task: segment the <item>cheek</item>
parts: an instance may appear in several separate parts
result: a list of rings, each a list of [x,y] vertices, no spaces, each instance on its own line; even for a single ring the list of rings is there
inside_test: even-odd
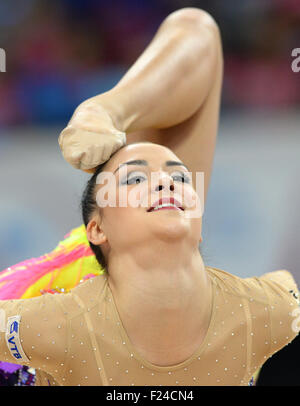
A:
[[[118,208],[110,208],[104,209],[105,211],[103,229],[110,247],[116,252],[123,252],[133,247],[137,247],[144,241],[149,239],[149,224],[145,223],[146,216],[142,210],[145,209],[126,207],[122,208],[116,207]]]
[[[107,207],[102,210],[102,228],[108,240],[112,244],[117,244],[121,241],[130,240],[132,235],[137,233],[137,230],[140,229],[141,222],[139,210],[134,208],[128,207]]]
[[[180,196],[182,203],[186,210],[194,210],[199,207],[200,204],[201,206],[201,199],[191,185],[183,185],[185,184],[177,186],[176,190],[175,190],[177,195]]]
[[[148,185],[146,181],[141,183],[130,187],[120,187],[117,192],[117,205],[121,208],[133,208],[144,207],[145,209],[149,207],[149,194]]]

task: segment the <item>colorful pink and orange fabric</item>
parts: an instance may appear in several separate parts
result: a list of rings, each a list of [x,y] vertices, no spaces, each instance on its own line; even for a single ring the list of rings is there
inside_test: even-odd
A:
[[[57,246],[54,250],[37,258],[32,258],[21,262],[7,268],[0,272],[0,300],[19,299],[24,299],[39,296],[45,293],[66,293],[83,281],[98,275],[105,273],[105,271],[98,263],[93,252],[90,248],[86,235],[85,226],[82,225],[71,230]],[[6,378],[17,371],[23,372],[24,366],[0,362],[0,372]],[[31,385],[32,380],[26,379],[25,386],[29,380]],[[19,374],[24,375],[28,376],[28,374]]]
[[[97,275],[105,273],[105,271],[98,263],[89,245],[86,235],[84,224],[70,231],[53,251],[37,258],[33,258],[23,261],[4,270],[0,274],[0,300],[17,299],[24,299],[39,296],[46,292],[53,293],[60,293],[69,291],[83,281]]]

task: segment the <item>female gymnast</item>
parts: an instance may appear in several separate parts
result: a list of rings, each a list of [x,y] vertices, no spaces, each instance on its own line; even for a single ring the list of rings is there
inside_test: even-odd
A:
[[[284,270],[244,279],[204,264],[199,248],[202,238],[202,215],[192,216],[194,208],[185,203],[184,195],[199,203],[195,173],[204,173],[202,208],[207,195],[217,135],[223,70],[222,46],[218,26],[209,14],[197,8],[184,8],[170,14],[162,23],[152,41],[135,63],[113,89],[83,102],[75,111],[68,125],[60,135],[59,142],[64,158],[76,168],[93,173],[82,197],[83,225],[71,231],[55,250],[39,258],[28,260],[7,269],[0,276],[0,360],[36,369],[36,385],[166,385],[175,386],[224,385],[228,386],[247,385],[266,360],[296,337],[298,331],[299,311],[298,290],[292,275]],[[116,197],[116,207],[101,205],[103,198],[110,193]],[[115,180],[107,185],[98,181],[103,174]],[[127,199],[124,206],[119,203],[124,192]],[[129,196],[140,203],[132,206]]]

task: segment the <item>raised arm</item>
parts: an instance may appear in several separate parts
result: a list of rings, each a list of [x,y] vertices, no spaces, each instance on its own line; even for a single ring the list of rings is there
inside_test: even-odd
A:
[[[210,15],[202,10],[194,8],[190,8],[177,11],[169,15],[163,22],[149,45],[112,91],[107,94],[109,98],[114,96],[119,103],[111,106],[116,112],[121,129],[129,133],[147,128],[155,128],[160,129],[172,127],[190,118],[204,103],[212,87],[216,76],[220,38],[217,25]]]
[[[220,97],[222,83],[223,63],[221,41],[218,26],[212,17],[204,11],[196,8],[185,8],[172,13],[164,20],[150,44],[116,86],[109,91],[87,100],[78,107],[69,124],[60,137],[60,145],[66,160],[79,169],[88,170],[108,159],[109,155],[126,142],[123,136],[126,132],[128,143],[145,140],[159,143],[172,149],[186,164],[192,172],[201,171],[205,172],[205,189],[207,193],[211,171],[218,125]]]

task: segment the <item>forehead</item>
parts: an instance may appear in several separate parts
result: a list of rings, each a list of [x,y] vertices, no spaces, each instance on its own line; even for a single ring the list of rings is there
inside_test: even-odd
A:
[[[132,160],[142,159],[147,161],[150,166],[158,166],[162,165],[165,161],[170,160],[175,160],[179,161],[179,158],[168,148],[158,144],[150,143],[137,143],[127,145],[115,153],[107,163],[105,167],[105,170],[114,172],[122,163]]]

